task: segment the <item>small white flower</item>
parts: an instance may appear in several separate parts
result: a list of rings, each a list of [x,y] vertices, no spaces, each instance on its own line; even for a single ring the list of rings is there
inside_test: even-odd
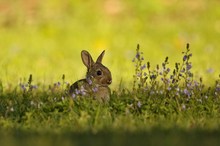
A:
[[[30,104],[33,105],[34,105],[34,101],[31,101]]]
[[[186,107],[184,103],[182,106],[182,110],[186,110]]]
[[[10,109],[11,112],[14,112],[14,108],[12,106]]]

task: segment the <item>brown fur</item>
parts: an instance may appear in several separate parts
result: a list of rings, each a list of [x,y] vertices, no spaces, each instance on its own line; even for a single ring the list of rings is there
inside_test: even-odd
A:
[[[100,101],[105,102],[109,101],[110,99],[110,88],[108,87],[111,83],[112,82],[112,78],[110,70],[102,64],[102,61],[105,51],[102,52],[97,59],[96,62],[94,62],[89,52],[88,52],[84,50],[81,53],[81,57],[84,64],[87,68],[87,72],[86,77],[87,78],[76,81],[75,83],[70,86],[70,92],[69,90],[70,95],[75,94],[77,90],[82,90],[82,93],[80,93],[80,96],[87,95],[87,96],[91,96]]]

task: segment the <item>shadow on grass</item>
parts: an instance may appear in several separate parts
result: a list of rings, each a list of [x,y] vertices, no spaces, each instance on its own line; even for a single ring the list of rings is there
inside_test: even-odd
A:
[[[16,130],[10,132],[10,135],[8,132],[7,134],[2,131],[0,135],[0,140],[1,146],[10,146],[14,145],[19,146],[26,146],[24,145],[30,146],[37,145],[42,146],[47,145],[59,146],[57,145],[68,146],[86,146],[90,145],[95,146],[119,146],[123,145],[130,146],[142,145],[175,146],[187,146],[191,145],[196,146],[219,146],[220,142],[220,131],[195,130],[188,131],[177,129],[164,130],[158,129],[154,129],[146,132],[100,132],[95,134],[90,132],[86,133],[65,132],[61,134],[49,133],[43,133],[45,134],[34,132],[28,132]]]

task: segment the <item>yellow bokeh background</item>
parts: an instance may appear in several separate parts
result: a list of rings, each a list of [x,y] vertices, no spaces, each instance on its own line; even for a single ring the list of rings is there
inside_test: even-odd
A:
[[[203,76],[205,81],[209,82],[217,78],[220,71],[219,61],[220,63],[220,45],[219,41],[220,35],[220,2],[217,0],[188,0],[184,1],[174,0],[156,0],[152,1],[142,0],[137,1],[129,0],[88,0],[84,1],[76,0],[20,0],[16,1],[12,0],[0,0],[0,79],[5,83],[11,83],[18,84],[21,78],[28,78],[29,74],[33,74],[34,82],[49,83],[59,81],[64,73],[66,76],[66,80],[71,83],[85,76],[86,70],[82,63],[80,56],[81,50],[88,50],[95,59],[100,54],[102,50],[107,50],[103,62],[112,71],[113,79],[112,87],[117,89],[121,80],[129,86],[133,78],[134,66],[131,61],[135,55],[136,45],[139,43],[144,54],[145,62],[150,61],[153,68],[157,64],[161,64],[165,57],[169,55],[170,63],[170,68],[174,67],[175,62],[182,62],[181,52],[184,51],[186,43],[190,43],[193,56],[192,60],[193,64],[193,71],[196,77]]]

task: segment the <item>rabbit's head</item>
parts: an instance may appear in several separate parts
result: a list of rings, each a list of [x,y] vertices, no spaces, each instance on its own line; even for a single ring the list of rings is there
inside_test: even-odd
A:
[[[92,57],[91,57],[90,53],[84,50],[81,53],[81,57],[84,64],[87,68],[87,73],[86,78],[88,82],[91,82],[92,81],[95,85],[100,86],[107,86],[111,84],[112,82],[112,78],[110,70],[102,64],[102,60],[105,53],[105,51],[102,52],[97,59],[96,62],[94,62]],[[88,83],[90,84],[92,83]]]

